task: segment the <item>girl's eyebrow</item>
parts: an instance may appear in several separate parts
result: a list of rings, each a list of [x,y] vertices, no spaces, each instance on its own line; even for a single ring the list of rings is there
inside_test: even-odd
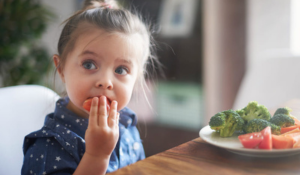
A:
[[[125,64],[128,64],[132,66],[133,64],[131,60],[119,58],[115,60],[117,61],[115,62],[121,62]]]
[[[84,51],[84,52],[80,54],[80,56],[85,55],[91,54],[92,55],[97,56],[99,55],[94,52],[87,50]]]
[[[133,65],[132,61],[128,59],[118,58],[114,61],[119,62],[126,64]],[[100,56],[98,54],[94,52],[89,50],[85,50],[84,52],[80,54],[80,56],[84,55],[88,55],[91,54],[89,55]]]

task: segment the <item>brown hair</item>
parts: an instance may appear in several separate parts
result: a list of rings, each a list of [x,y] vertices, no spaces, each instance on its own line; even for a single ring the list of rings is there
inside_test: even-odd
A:
[[[58,44],[58,53],[60,57],[60,61],[57,69],[62,68],[63,70],[67,55],[73,48],[77,38],[80,34],[86,30],[89,25],[79,25],[83,23],[87,23],[104,30],[109,33],[117,32],[125,34],[140,34],[144,42],[144,54],[140,61],[142,75],[138,79],[143,85],[144,79],[144,74],[146,74],[146,68],[149,62],[152,66],[156,61],[156,57],[151,54],[154,47],[152,43],[153,39],[151,35],[149,27],[144,22],[141,18],[136,12],[132,12],[126,9],[119,7],[116,1],[110,0],[96,0],[98,1],[85,0],[84,4],[83,9],[77,12],[72,16],[65,21],[65,25],[60,36]]]

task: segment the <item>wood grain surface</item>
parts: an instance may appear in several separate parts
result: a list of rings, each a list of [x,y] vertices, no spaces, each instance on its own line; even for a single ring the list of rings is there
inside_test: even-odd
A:
[[[165,175],[169,174],[174,175],[190,175],[197,174],[201,175],[212,174],[216,175],[220,174],[225,175],[251,175],[256,174],[263,175],[261,174],[280,175],[300,175],[300,154],[288,157],[272,158],[260,158],[243,156],[232,153],[224,149],[210,145],[204,141],[200,137],[186,143],[147,158],[136,163],[120,169],[114,172],[110,173],[110,175],[145,175],[143,174],[152,175]]]

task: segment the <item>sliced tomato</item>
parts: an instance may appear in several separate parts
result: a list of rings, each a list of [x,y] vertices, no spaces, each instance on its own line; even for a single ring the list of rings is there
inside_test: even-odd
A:
[[[298,128],[300,127],[299,125],[296,125],[292,126],[281,128],[281,134],[283,134]]]
[[[271,131],[271,127],[267,126],[269,127],[267,127],[261,131],[262,137],[263,135],[263,139],[260,143],[258,147],[260,149],[266,149],[271,150],[272,148],[272,138]]]
[[[282,134],[281,135],[281,136],[288,135],[288,134],[300,132],[300,129],[299,128],[295,128],[297,129],[294,129],[290,131],[286,132]]]
[[[92,98],[89,99],[84,101],[86,102],[83,103],[83,108],[87,110],[88,111],[90,111],[92,100]],[[106,97],[106,103],[107,111],[111,110],[110,109],[110,103],[108,99]],[[98,103],[98,106],[100,106],[100,103]]]
[[[300,121],[295,117],[293,117],[294,121],[295,121],[295,125],[296,125],[300,126]]]
[[[292,148],[293,146],[293,139],[288,137],[286,137],[282,135],[273,135],[272,133],[272,142],[273,148],[278,149],[283,149]]]
[[[263,136],[261,132],[253,132],[255,133],[251,133],[240,135],[239,134],[238,138],[242,144],[245,148],[254,148],[258,146],[261,142],[263,140]]]

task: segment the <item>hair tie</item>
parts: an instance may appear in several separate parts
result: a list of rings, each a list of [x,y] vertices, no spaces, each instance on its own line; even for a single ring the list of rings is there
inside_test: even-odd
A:
[[[112,4],[109,3],[109,0],[104,0],[103,2],[95,1],[91,1],[91,2],[93,6],[93,7],[98,8],[107,8],[112,9],[113,8]]]

